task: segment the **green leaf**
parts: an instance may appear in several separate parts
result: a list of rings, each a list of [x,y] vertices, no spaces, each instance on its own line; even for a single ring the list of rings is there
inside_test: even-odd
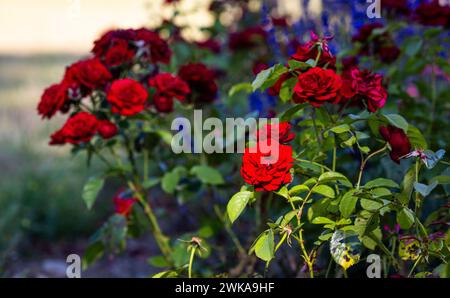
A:
[[[220,185],[224,183],[224,179],[219,171],[211,167],[203,165],[199,165],[191,168],[191,174],[192,174],[196,175],[201,182],[205,184],[218,185]]]
[[[407,136],[413,148],[418,149],[427,149],[428,146],[425,138],[418,128],[415,127],[411,125],[408,126]]]
[[[293,91],[295,85],[297,81],[297,78],[291,78],[283,82],[283,83],[280,90],[279,96],[282,101],[283,102],[287,102],[291,100],[292,99]]]
[[[143,188],[147,189],[151,188],[159,183],[160,183],[161,179],[159,178],[154,177],[152,178],[150,177],[144,181],[142,185]]]
[[[274,254],[274,236],[273,232],[270,228],[269,230],[265,231],[257,240],[254,246],[255,253],[257,257],[267,262],[271,260],[273,258]]]
[[[103,256],[104,252],[104,246],[102,242],[101,241],[97,241],[89,245],[85,252],[84,251],[82,262],[82,266],[83,270],[87,269],[89,265],[93,264],[94,263]]]
[[[300,193],[307,192],[309,192],[309,187],[305,185],[297,185],[293,187],[289,190],[289,195],[296,195]]]
[[[236,193],[230,200],[227,205],[227,213],[231,223],[233,223],[239,216],[245,208],[248,203],[249,199],[254,196],[253,192],[249,191],[243,191]]]
[[[166,193],[173,194],[179,182],[180,178],[179,172],[174,170],[175,171],[167,172],[165,173],[161,181],[161,186],[162,188]]]
[[[336,134],[340,134],[345,132],[349,132],[351,129],[351,127],[347,124],[343,124],[336,126],[330,129],[324,133],[325,138],[326,137],[328,136],[328,132],[330,131]]]
[[[407,121],[401,116],[397,114],[387,114],[389,115],[384,115],[384,116],[388,121],[392,125],[401,129],[406,133],[407,133],[408,129],[409,126]]]
[[[158,256],[154,256],[149,258],[147,261],[151,266],[156,267],[162,268],[165,267],[170,267],[170,263],[168,263],[165,257],[160,255]]]
[[[308,103],[303,103],[301,104],[297,104],[287,110],[280,115],[281,122],[285,122],[283,121],[289,122],[296,113],[309,105]]]
[[[408,171],[407,172],[403,179],[402,186],[402,190],[401,194],[397,197],[402,204],[407,205],[410,199],[413,189],[413,184],[415,180],[415,174],[416,170],[415,169],[415,165],[412,165]]]
[[[377,178],[368,182],[364,185],[364,188],[368,189],[380,187],[397,188],[401,187],[394,181],[390,179],[382,178]]]
[[[355,209],[356,203],[358,198],[354,195],[355,190],[353,189],[345,193],[340,202],[339,207],[340,212],[343,217],[347,218],[352,214]]]
[[[311,65],[305,62],[299,61],[294,59],[290,59],[289,61],[288,59],[288,64],[291,70],[302,69],[302,70],[307,68],[311,67]]]
[[[336,230],[333,234],[330,243],[330,252],[334,260],[338,264],[346,270],[358,262],[360,258],[361,248],[361,243],[358,238],[357,234],[353,231],[349,230],[348,231]]]
[[[82,193],[82,197],[86,205],[89,210],[91,209],[95,201],[98,194],[103,187],[104,183],[104,179],[103,178],[95,177],[91,177],[88,181],[84,186]]]
[[[415,218],[413,212],[408,208],[404,207],[398,212],[397,213],[397,221],[401,228],[404,229],[408,229],[412,226],[415,221]]]
[[[288,69],[284,66],[280,64],[276,64],[270,68],[259,72],[255,79],[252,83],[252,87],[253,91],[260,89],[264,90],[274,85],[280,76],[281,74],[285,73]]]
[[[312,221],[313,224],[335,224],[335,221],[334,221],[330,219],[325,217],[319,216],[320,217],[315,217]]]
[[[412,57],[418,54],[418,53],[422,47],[423,43],[422,37],[418,36],[414,36],[409,38],[404,42],[405,54],[411,57]]]
[[[427,197],[438,184],[437,180],[428,185],[416,182],[414,182],[414,189],[424,197]]]
[[[235,85],[232,86],[228,93],[228,96],[231,97],[237,93],[240,92],[251,93],[252,91],[252,84],[247,82],[242,82],[244,83],[239,83]]]
[[[326,172],[320,175],[319,180],[318,178],[319,183],[326,183],[332,181],[339,181],[343,182],[343,184],[347,186],[352,187],[352,185],[348,178],[342,174],[337,172],[335,172],[329,171],[331,172]]]
[[[329,198],[333,198],[335,197],[335,193],[333,189],[329,186],[325,185],[316,185],[312,190],[313,193],[316,193],[324,196]]]

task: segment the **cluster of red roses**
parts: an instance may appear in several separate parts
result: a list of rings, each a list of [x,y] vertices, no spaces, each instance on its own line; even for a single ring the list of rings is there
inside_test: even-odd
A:
[[[62,144],[67,143],[76,144],[89,141],[97,133],[104,138],[111,138],[118,132],[118,128],[112,121],[115,117],[107,117],[109,111],[119,116],[132,116],[147,109],[163,113],[173,112],[174,100],[192,102],[211,102],[216,98],[217,88],[214,72],[201,63],[189,63],[181,66],[177,75],[169,73],[160,73],[156,63],[170,63],[171,51],[166,41],[155,32],[142,28],[141,29],[113,30],[106,33],[94,43],[92,51],[93,57],[76,62],[68,67],[61,82],[48,87],[44,92],[38,105],[38,113],[44,118],[51,118],[59,111],[66,113],[74,106],[74,112],[61,129],[52,135],[50,144]],[[92,105],[91,109],[86,108],[82,98],[90,96]],[[145,70],[137,74],[132,70],[138,66]]]
[[[295,134],[290,132],[291,128],[290,124],[286,122],[282,122],[278,124],[268,124],[264,127],[256,132],[256,136],[257,142],[255,147],[246,148],[243,156],[243,160],[241,170],[241,175],[248,184],[254,185],[256,191],[273,191],[277,190],[283,185],[292,182],[292,176],[290,173],[293,163],[292,152],[292,147],[286,144],[294,139]],[[278,150],[277,159],[270,160],[272,152],[265,153],[262,149],[264,146],[261,142],[271,143],[271,148]]]
[[[305,62],[313,60],[317,60],[316,65],[304,72],[300,69],[282,74],[275,84],[269,91],[273,95],[278,95],[284,83],[289,79],[297,76],[297,80],[292,99],[296,103],[301,103],[308,102],[315,107],[319,107],[326,103],[337,104],[350,102],[366,106],[369,111],[374,112],[385,105],[387,97],[387,93],[382,84],[382,76],[377,74],[373,74],[366,70],[361,70],[354,66],[343,69],[342,75],[336,74],[336,59],[329,50],[327,43],[332,37],[325,37],[320,39],[313,33],[311,33],[312,40],[305,44],[299,46],[296,53],[291,56],[290,59]],[[296,74],[297,70],[300,74]]]

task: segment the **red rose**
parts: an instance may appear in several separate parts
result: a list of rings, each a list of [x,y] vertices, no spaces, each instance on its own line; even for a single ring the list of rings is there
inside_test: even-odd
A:
[[[279,145],[278,148],[279,151],[278,158],[275,162],[269,164],[265,163],[262,163],[262,159],[269,156],[271,153],[264,154],[259,151],[260,146],[258,143],[257,152],[253,153],[250,152],[250,148],[246,148],[245,152],[243,156],[243,161],[241,169],[241,175],[245,181],[247,183],[255,186],[255,191],[276,191],[282,186],[292,181],[292,177],[289,171],[292,167],[293,162],[292,153],[292,147],[285,145]]]
[[[317,108],[327,102],[336,103],[339,99],[338,93],[341,88],[342,84],[340,76],[330,69],[323,69],[318,67],[314,67],[303,73],[298,76],[298,81],[294,88],[294,101],[297,103],[307,101]]]
[[[94,135],[97,131],[98,127],[98,121],[95,116],[86,112],[81,112],[69,118],[60,130],[54,133],[51,137],[50,145],[57,145],[66,143],[77,144],[84,142],[89,142]]]
[[[129,41],[134,39],[135,35],[134,30],[130,29],[120,29],[116,30],[112,30],[108,31],[102,35],[99,39],[94,42],[94,46],[92,50],[96,57],[101,57],[105,54],[112,44],[120,40]]]
[[[103,137],[101,138],[108,139],[114,137],[118,132],[118,128],[115,124],[108,120],[99,120],[98,123],[98,133]]]
[[[217,94],[218,89],[216,84],[214,80],[215,76],[214,72],[201,63],[190,63],[180,67],[178,74],[180,78],[187,82],[191,91],[196,94],[194,96],[192,93],[189,99],[192,101],[205,102],[210,102],[214,100]]]
[[[387,93],[382,84],[382,76],[378,74],[373,74],[369,71],[365,70],[362,71],[354,67],[352,70],[346,72],[342,75],[343,81],[341,92],[344,98],[351,99],[358,103],[365,101],[369,111],[374,112],[385,105],[387,98]]]
[[[442,6],[440,5],[439,0],[435,0],[429,3],[423,2],[416,8],[415,12],[415,19],[420,23],[427,26],[437,26],[450,27],[450,6],[446,5]]]
[[[293,140],[295,136],[295,133],[291,133],[290,131],[292,127],[291,123],[285,122],[280,122],[282,123],[274,124],[267,124],[261,129],[257,131],[258,142],[259,141],[263,141],[267,139],[267,138],[275,141],[278,143],[284,144],[289,142]],[[272,132],[274,133],[272,136]]]
[[[259,27],[251,27],[239,32],[235,32],[230,34],[229,39],[229,47],[231,50],[235,50],[248,49],[256,46],[263,43],[266,37],[266,33],[263,28]]]
[[[390,12],[399,14],[404,15],[406,15],[410,13],[408,5],[407,0],[381,0],[381,7],[386,10]]]
[[[290,72],[286,72],[280,75],[280,76],[273,86],[268,89],[268,94],[272,96],[276,96],[279,95],[282,86],[285,81],[295,76]]]
[[[173,103],[173,98],[163,94],[157,93],[153,96],[153,103],[157,111],[160,112],[165,113],[169,113],[173,111],[174,101]]]
[[[139,83],[132,79],[126,78],[113,81],[107,94],[107,100],[112,106],[111,110],[115,113],[125,116],[131,116],[136,114],[140,112],[144,109],[148,96],[146,89]]]
[[[136,35],[135,39],[139,44],[139,41],[143,42],[145,46],[150,48],[150,58],[153,63],[162,62],[160,63],[169,64],[172,53],[166,41],[160,37],[158,33],[152,31],[144,28],[142,28],[135,31]]]
[[[296,52],[290,58],[298,61],[305,62],[311,59],[314,60],[317,58],[318,52],[318,47],[313,43],[309,42],[309,43],[298,46]],[[336,69],[336,57],[332,56],[332,54],[328,51],[323,50],[320,56],[318,61],[317,66],[322,67],[326,66],[330,69]]]
[[[382,136],[389,144],[391,148],[390,156],[392,160],[398,163],[400,158],[408,154],[411,150],[411,145],[408,138],[402,129],[390,125],[387,127],[379,127],[379,131]]]
[[[132,209],[133,205],[137,200],[136,198],[131,198],[123,197],[123,193],[120,193],[114,197],[113,200],[115,209],[115,213],[120,215],[127,216],[129,215]]]
[[[186,96],[190,93],[189,85],[184,81],[178,77],[173,75],[169,73],[161,73],[149,79],[149,85],[156,88],[158,92],[171,97],[174,97],[181,101],[185,100]]]
[[[134,58],[135,54],[133,50],[129,48],[129,44],[128,41],[127,41],[119,39],[114,42],[114,45],[109,48],[106,52],[104,60],[106,65],[110,67],[118,66],[129,63]]]
[[[220,53],[221,49],[221,46],[219,42],[211,38],[208,39],[200,42],[196,42],[196,45],[201,48],[210,50],[212,52],[218,54],[216,53]]]
[[[95,89],[103,87],[108,81],[112,79],[112,76],[106,67],[101,63],[100,59],[96,58],[92,58],[77,62],[70,66],[68,70],[65,78],[66,82],[75,82],[89,89]]]
[[[42,115],[42,118],[46,118],[50,119],[56,112],[62,108],[68,99],[66,86],[63,84],[54,84],[49,87],[45,89],[37,108],[39,115]]]

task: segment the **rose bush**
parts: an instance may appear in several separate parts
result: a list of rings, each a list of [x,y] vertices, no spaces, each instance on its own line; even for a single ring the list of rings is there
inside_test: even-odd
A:
[[[448,60],[439,56],[443,49],[438,41],[444,29],[426,29],[423,41],[411,35],[401,42],[396,35],[405,25],[373,23],[361,26],[343,37],[321,36],[288,19],[271,16],[267,6],[262,4],[260,14],[253,13],[244,2],[236,1],[245,16],[232,30],[218,23],[205,31],[214,36],[198,42],[186,41],[172,18],[154,30],[141,29],[110,30],[95,41],[91,56],[69,66],[60,82],[45,89],[37,109],[42,118],[51,118],[57,113],[68,114],[65,124],[51,136],[50,145],[71,144],[73,154],[85,153],[88,163],[95,156],[105,165],[105,171],[89,180],[83,190],[83,199],[91,209],[105,183],[118,180],[121,187],[110,201],[115,211],[93,237],[83,259],[84,266],[88,266],[105,254],[115,254],[125,249],[127,237],[138,237],[149,229],[161,254],[151,252],[150,266],[165,268],[154,277],[195,276],[329,276],[357,275],[366,256],[374,252],[382,256],[384,275],[445,276],[450,255],[448,225],[448,163],[444,159],[446,145],[445,105],[437,100],[448,95]],[[236,141],[254,133],[254,142],[250,141],[242,154],[174,154],[171,150],[171,120],[181,115],[193,120],[193,108],[202,109],[204,117],[279,118],[257,128],[255,132],[238,129],[236,138],[223,144],[223,148],[234,147]],[[383,1],[390,16],[429,25],[426,15],[394,1]],[[210,7],[216,19],[228,8],[219,1]],[[430,83],[423,81],[421,74],[430,74]],[[278,153],[265,151],[267,144]],[[320,32],[332,30],[324,25]],[[429,14],[442,15],[434,9]],[[439,17],[438,25],[446,26]]]

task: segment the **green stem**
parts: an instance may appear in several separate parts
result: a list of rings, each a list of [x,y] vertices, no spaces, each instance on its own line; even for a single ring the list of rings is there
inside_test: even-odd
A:
[[[413,273],[417,265],[418,265],[422,258],[422,256],[419,256],[418,258],[413,265],[413,266],[410,271],[408,275],[408,278],[411,277],[411,276]]]
[[[322,141],[319,133],[318,130],[316,123],[316,110],[314,106],[312,112],[313,110],[312,116],[313,126],[315,133],[318,144],[321,145],[322,143]]]
[[[359,189],[362,178],[363,173],[365,166],[369,159],[370,159],[378,154],[383,153],[387,148],[387,142],[386,145],[380,149],[376,151],[373,152],[365,158],[363,158],[363,159],[360,166],[358,177],[356,189]]]
[[[191,249],[190,260],[189,258],[188,273],[188,278],[192,278],[192,268],[193,262],[195,255],[195,254],[197,247],[196,245],[193,245]]]

